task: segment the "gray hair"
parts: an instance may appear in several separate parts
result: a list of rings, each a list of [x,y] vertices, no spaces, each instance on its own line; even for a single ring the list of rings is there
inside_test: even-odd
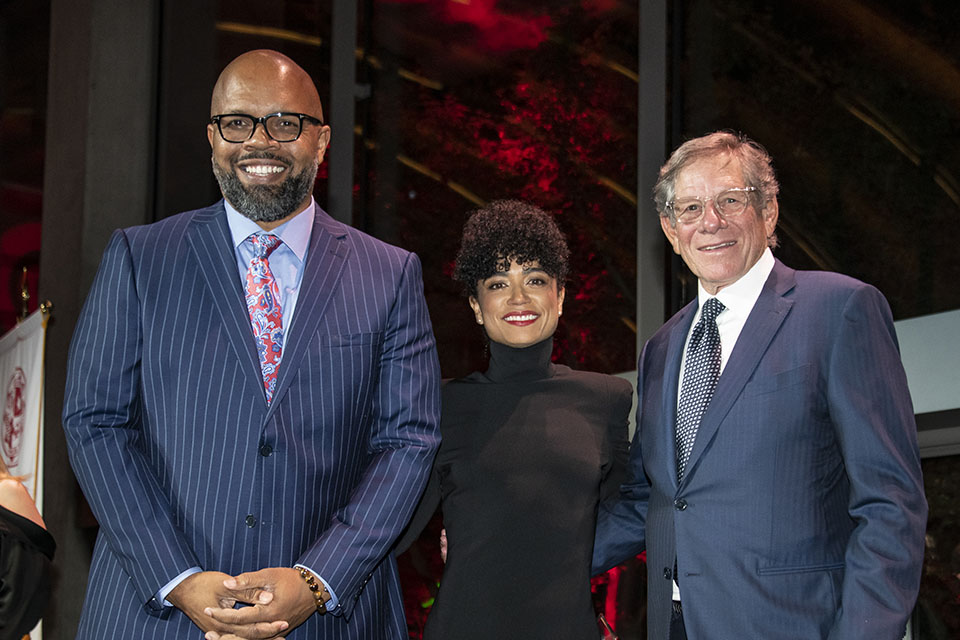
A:
[[[654,200],[658,214],[662,217],[668,217],[667,204],[675,198],[675,182],[680,172],[695,161],[724,154],[738,158],[746,185],[755,189],[761,206],[757,208],[758,216],[767,204],[776,198],[779,192],[779,184],[772,166],[772,159],[762,146],[745,135],[727,131],[719,131],[689,140],[676,149],[659,171],[659,177],[653,189]],[[768,246],[777,247],[778,241],[775,232],[768,239]],[[671,223],[675,224],[675,220],[671,218]]]

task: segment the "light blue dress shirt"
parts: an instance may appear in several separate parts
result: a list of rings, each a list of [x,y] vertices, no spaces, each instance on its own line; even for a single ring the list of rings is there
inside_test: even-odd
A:
[[[297,300],[314,220],[314,202],[311,197],[310,205],[292,218],[269,232],[264,231],[258,224],[236,211],[229,202],[224,201],[228,224],[237,261],[238,271],[242,286],[246,287],[246,275],[251,261],[254,255],[253,244],[246,239],[255,234],[278,236],[281,242],[268,258],[270,269],[278,284],[282,314],[283,335],[288,337]]]

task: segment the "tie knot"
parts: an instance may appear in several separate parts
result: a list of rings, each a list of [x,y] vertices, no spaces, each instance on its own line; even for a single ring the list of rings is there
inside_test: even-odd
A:
[[[261,259],[267,258],[279,245],[281,241],[277,236],[270,234],[255,234],[250,237],[254,250],[255,256]]]
[[[701,318],[709,322],[711,321],[715,321],[717,317],[726,307],[715,297],[711,297],[705,302],[701,314]]]

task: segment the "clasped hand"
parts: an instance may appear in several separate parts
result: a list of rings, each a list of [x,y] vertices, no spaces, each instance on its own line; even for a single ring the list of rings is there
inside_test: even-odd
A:
[[[268,568],[232,577],[220,572],[202,572],[189,576],[167,596],[167,600],[186,613],[199,628],[204,631],[206,640],[280,640],[288,632],[301,624],[316,611],[316,604],[312,593],[294,568]],[[247,605],[234,609],[237,603]]]

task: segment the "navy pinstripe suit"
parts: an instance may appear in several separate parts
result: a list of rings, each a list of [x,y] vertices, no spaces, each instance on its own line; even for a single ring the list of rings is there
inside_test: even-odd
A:
[[[416,256],[376,240],[333,220],[317,207],[297,307],[286,343],[273,402],[268,405],[222,202],[150,225],[114,232],[82,313],[71,346],[64,418],[72,466],[102,527],[97,540],[78,638],[201,638],[201,633],[180,610],[160,607],[152,598],[161,587],[189,567],[238,573],[300,562],[316,570],[334,588],[341,603],[340,615],[312,616],[288,638],[398,639],[407,637],[395,563],[388,551],[416,505],[438,443],[439,369]]]
[[[696,300],[676,314],[644,346],[638,369],[638,425],[631,451],[630,476],[618,500],[600,506],[593,569],[602,570],[647,548],[649,638],[668,639],[674,558],[677,564],[687,636],[692,640],[744,638],[770,640],[900,640],[918,592],[927,509],[922,482],[913,412],[888,305],[876,288],[835,273],[794,271],[777,261],[736,343],[701,422],[683,481],[678,484],[674,434],[682,349],[697,307]]]

